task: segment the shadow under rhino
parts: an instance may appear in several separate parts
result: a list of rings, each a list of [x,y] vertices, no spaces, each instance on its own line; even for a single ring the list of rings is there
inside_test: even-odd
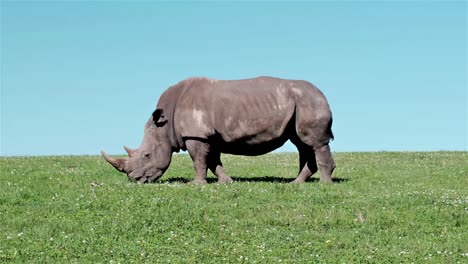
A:
[[[236,182],[241,182],[264,183],[289,183],[294,179],[281,177],[273,176],[260,176],[252,177],[232,176],[232,179]],[[174,177],[162,180],[155,182],[155,184],[174,183],[189,183],[191,179],[180,177]],[[342,183],[350,181],[350,179],[342,178],[333,178],[333,183]],[[207,183],[217,183],[217,178],[207,178]],[[321,180],[318,178],[309,178],[307,182],[318,182]]]

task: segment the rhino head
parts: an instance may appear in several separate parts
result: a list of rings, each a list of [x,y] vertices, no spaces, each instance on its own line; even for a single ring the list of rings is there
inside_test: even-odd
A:
[[[129,179],[141,183],[148,183],[159,179],[170,165],[172,154],[172,148],[166,137],[166,130],[165,126],[167,122],[162,114],[162,109],[157,109],[145,126],[143,142],[141,143],[140,147],[136,149],[133,149],[123,146],[129,156],[125,158],[115,158],[108,156],[103,150],[101,153],[105,160],[120,172],[126,173]]]

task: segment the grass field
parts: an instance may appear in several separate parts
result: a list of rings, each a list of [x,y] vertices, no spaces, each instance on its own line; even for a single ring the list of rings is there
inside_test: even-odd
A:
[[[0,158],[0,262],[33,263],[140,263],[330,263],[468,263],[468,152],[378,153],[334,153],[337,164],[334,184],[319,184],[316,175],[311,182],[301,185],[285,184],[296,176],[297,168],[297,157],[296,153],[270,154],[258,157],[223,156],[224,166],[237,182],[229,185],[210,184],[203,186],[193,186],[185,183],[193,178],[192,162],[187,155],[175,155],[171,166],[159,183],[143,185],[128,182],[125,176],[115,170],[99,156]],[[216,180],[211,174],[211,182]]]

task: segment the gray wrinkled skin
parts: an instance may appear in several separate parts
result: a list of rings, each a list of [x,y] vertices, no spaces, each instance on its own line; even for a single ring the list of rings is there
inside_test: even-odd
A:
[[[299,150],[299,174],[293,183],[302,183],[320,169],[322,182],[330,182],[335,165],[329,147],[329,141],[334,138],[331,130],[332,118],[330,108],[323,94],[309,82],[297,80],[290,80],[268,77],[259,77],[245,80],[214,80],[206,78],[190,78],[168,88],[161,96],[156,109],[145,126],[143,141],[138,149],[133,150],[125,147],[129,157],[122,159],[112,158],[102,152],[103,157],[118,170],[127,174],[130,179],[141,183],[152,182],[160,178],[169,166],[173,152],[187,149],[194,163],[195,177],[192,183],[202,184],[206,182],[205,178],[208,168],[216,175],[219,183],[229,183],[233,181],[224,171],[220,158],[221,153],[252,156],[264,154],[280,147],[289,139]]]

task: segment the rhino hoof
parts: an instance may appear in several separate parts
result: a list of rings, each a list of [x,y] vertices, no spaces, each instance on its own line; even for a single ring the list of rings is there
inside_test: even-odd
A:
[[[328,184],[333,183],[332,179],[330,178],[320,178],[320,183],[323,183]]]
[[[196,179],[194,180],[189,182],[189,184],[198,185],[208,184],[206,183],[208,182],[204,179],[200,180],[201,179]]]
[[[291,180],[290,184],[302,184],[306,182],[305,180],[300,179],[296,179],[292,181]]]
[[[227,184],[232,183],[235,181],[232,178],[228,177],[222,177],[220,178],[219,178],[217,183],[220,184]]]

